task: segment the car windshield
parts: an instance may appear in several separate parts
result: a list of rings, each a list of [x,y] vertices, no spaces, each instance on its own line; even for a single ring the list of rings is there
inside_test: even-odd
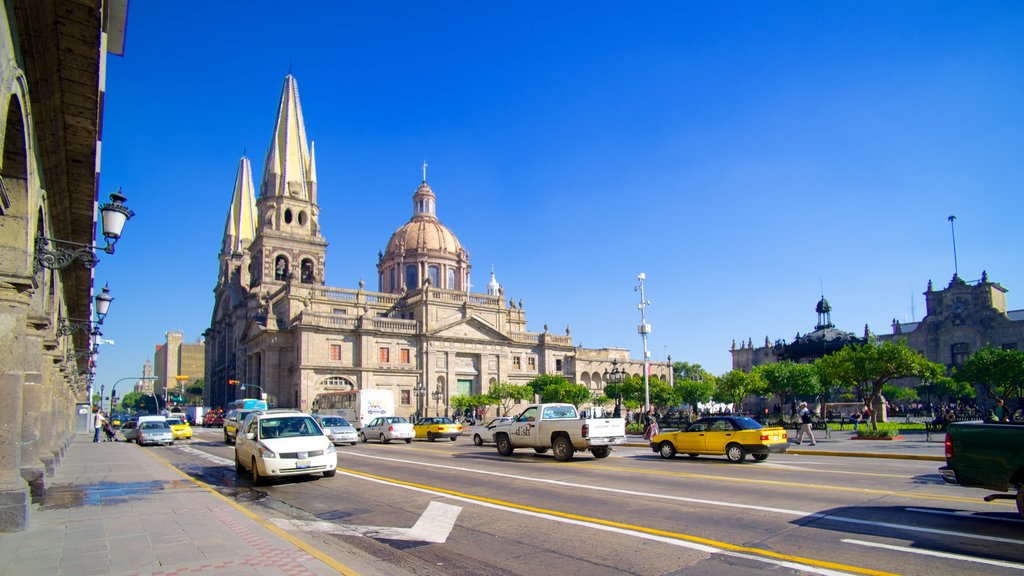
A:
[[[171,418],[167,420],[167,424],[171,426],[179,425],[183,425],[185,423],[180,419],[175,418]]]
[[[549,406],[544,408],[543,415],[543,419],[578,419],[576,408],[570,405],[568,406]]]
[[[284,416],[286,417],[266,418],[261,419],[259,424],[260,432],[260,437],[265,439],[278,438],[312,436],[321,436],[322,432],[313,419],[307,416]]]
[[[166,429],[167,425],[163,422],[153,421],[148,421],[141,424],[139,428],[143,430],[151,430]]]
[[[732,420],[741,430],[753,430],[762,429],[763,425],[749,417],[737,417]]]
[[[346,427],[350,426],[349,422],[345,418],[339,417],[322,417],[321,420],[321,424],[326,427]]]
[[[387,417],[389,418],[385,418],[386,422],[390,424],[403,423],[407,423],[407,420],[403,417]]]
[[[244,420],[247,416],[253,412],[254,411],[239,411],[237,414],[235,419],[239,421],[240,422]]]

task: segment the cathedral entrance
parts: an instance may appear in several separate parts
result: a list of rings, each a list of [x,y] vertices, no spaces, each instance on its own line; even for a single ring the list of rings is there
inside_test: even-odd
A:
[[[468,396],[472,395],[473,383],[473,379],[458,379],[456,389],[456,395],[463,396]]]

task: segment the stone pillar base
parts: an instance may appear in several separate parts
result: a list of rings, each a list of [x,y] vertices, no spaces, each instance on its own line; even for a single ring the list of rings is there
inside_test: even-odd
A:
[[[53,453],[53,456],[49,457],[45,456],[40,459],[45,469],[45,475],[48,477],[53,477],[60,462],[60,455],[57,453]]]
[[[34,499],[40,497],[45,493],[46,485],[45,481],[46,471],[42,464],[38,466],[24,467],[21,468],[21,476],[29,486],[30,494]]]
[[[0,532],[13,532],[22,531],[28,528],[30,505],[29,493],[26,485],[16,486],[6,484],[0,486]]]

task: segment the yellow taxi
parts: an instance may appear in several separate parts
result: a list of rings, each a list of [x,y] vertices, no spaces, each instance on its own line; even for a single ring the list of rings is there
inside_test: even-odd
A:
[[[438,438],[447,438],[453,441],[462,434],[463,426],[446,417],[427,417],[419,419],[414,425],[415,438],[425,438],[431,442]]]
[[[191,427],[184,417],[172,416],[166,418],[168,427],[171,429],[174,440],[185,439],[191,439],[193,434]]]
[[[770,454],[786,452],[788,445],[788,435],[784,428],[778,427],[767,428],[751,418],[739,416],[717,416],[699,419],[682,430],[661,433],[651,438],[650,445],[653,451],[660,454],[663,458],[671,459],[678,453],[686,454],[692,458],[702,455],[725,455],[730,462],[738,463],[743,462],[749,453],[756,461],[765,461]]]

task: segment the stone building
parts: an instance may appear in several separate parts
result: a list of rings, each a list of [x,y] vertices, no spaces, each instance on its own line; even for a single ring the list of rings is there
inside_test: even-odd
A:
[[[603,387],[602,374],[611,367],[613,357],[632,373],[642,373],[642,361],[630,361],[625,350],[608,349],[590,350],[573,346],[568,326],[563,333],[528,331],[524,303],[508,297],[492,271],[486,293],[470,292],[471,253],[438,218],[439,199],[424,177],[413,193],[410,219],[390,236],[377,256],[377,288],[371,291],[362,280],[356,289],[325,286],[326,239],[321,235],[315,148],[308,143],[296,80],[289,74],[285,79],[272,138],[266,158],[257,199],[249,158],[240,159],[219,256],[219,269],[213,314],[206,336],[206,404],[218,407],[243,394],[231,381],[260,387],[273,405],[309,410],[318,396],[333,391],[374,388],[393,391],[397,414],[449,413],[451,396],[484,393],[496,382],[524,384],[542,373],[559,374],[599,392]],[[652,367],[652,375],[668,379],[670,368],[663,363]]]
[[[84,419],[89,388],[95,356],[91,333],[94,295],[94,265],[97,213],[100,143],[106,54],[123,52],[127,0],[84,0],[63,3],[56,0],[4,0],[0,16],[0,295],[0,463],[0,531],[24,530],[30,518],[29,496],[43,494],[71,439],[77,417]],[[78,258],[66,262],[58,248],[77,250]]]
[[[152,388],[152,393],[161,398],[166,398],[168,391],[179,390],[204,377],[205,371],[205,346],[204,342],[190,343],[183,342],[183,333],[176,331],[170,331],[165,334],[165,342],[156,347],[153,364],[154,368],[153,374],[155,378]],[[188,380],[184,383],[177,380],[177,376],[188,376]]]

